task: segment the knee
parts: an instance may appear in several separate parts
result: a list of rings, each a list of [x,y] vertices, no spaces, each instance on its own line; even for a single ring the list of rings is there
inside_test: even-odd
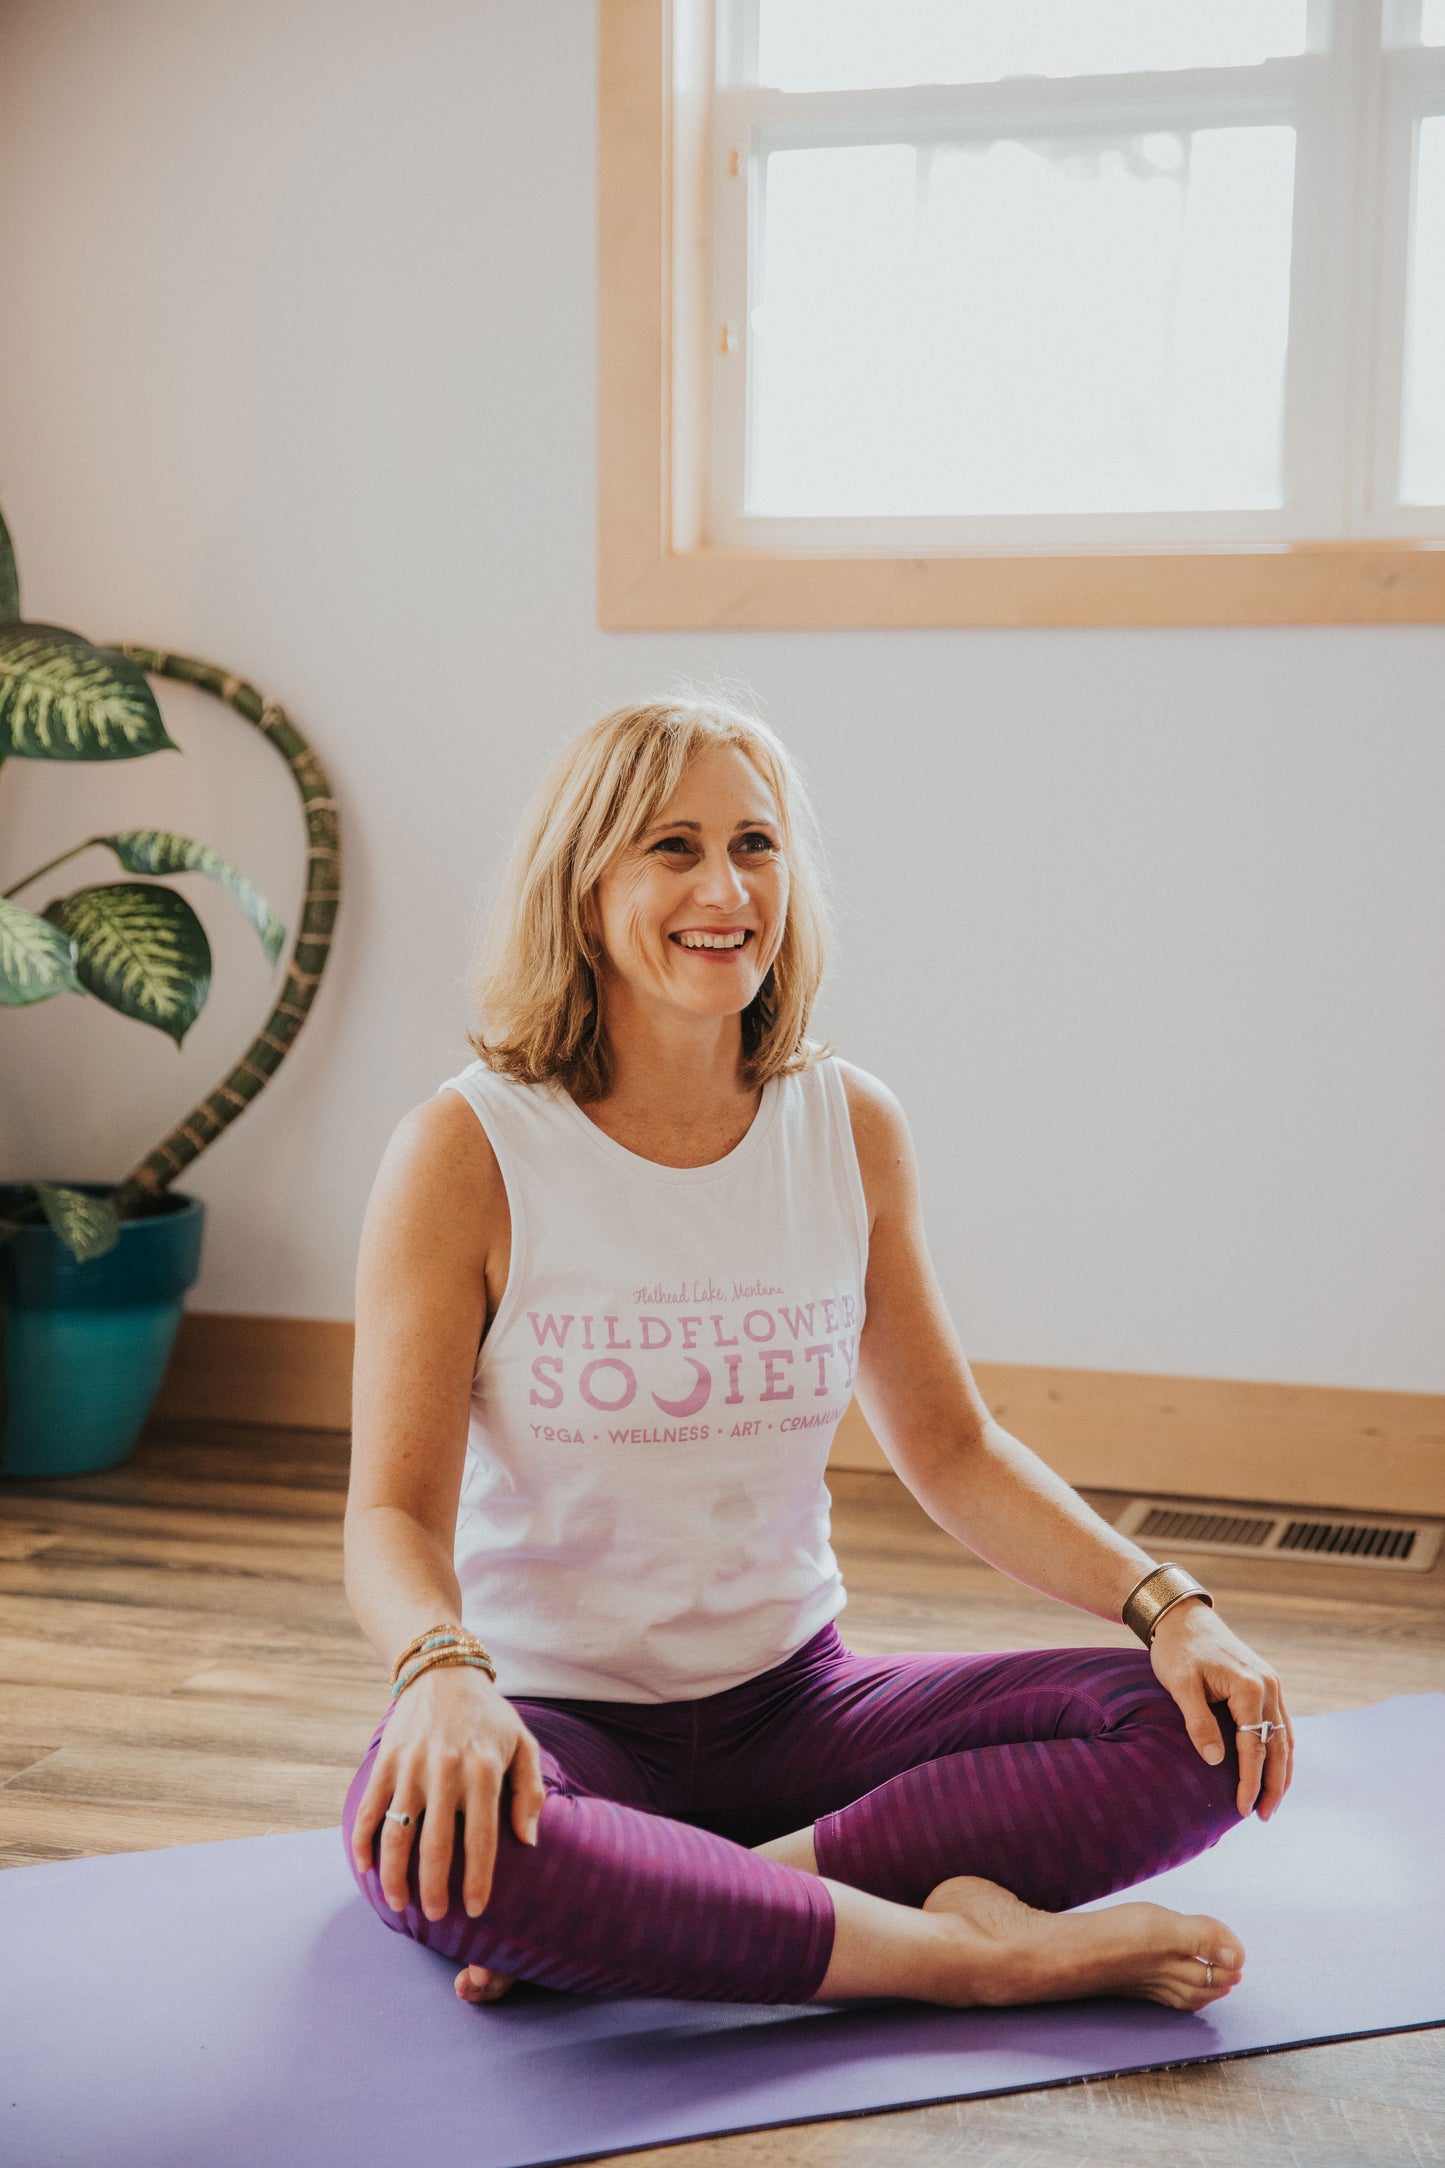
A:
[[[1239,1767],[1234,1719],[1226,1702],[1208,1703],[1208,1712],[1218,1736],[1204,1735],[1196,1744],[1179,1704],[1151,1672],[1147,1684],[1141,1683],[1137,1703],[1119,1731],[1146,1751],[1155,1782],[1148,1786],[1173,1819],[1196,1830],[1201,1845],[1214,1842],[1236,1820]],[[1210,1760],[1202,1749],[1212,1746],[1221,1751],[1217,1760]]]
[[[1170,1691],[1156,1677],[1149,1654],[1143,1649],[1112,1652],[1114,1658],[1104,1689],[1096,1695],[1106,1717],[1106,1728],[1111,1734],[1122,1735],[1151,1731],[1179,1746],[1191,1744],[1184,1714]],[[1234,1726],[1226,1703],[1209,1703],[1211,1715],[1217,1720],[1227,1756],[1234,1751]]]
[[[1192,1753],[1201,1766],[1207,1766],[1191,1734],[1186,1716],[1173,1695],[1153,1674],[1151,1669],[1146,1680],[1141,1680],[1135,1705],[1121,1727],[1125,1730],[1147,1730],[1155,1732],[1181,1754]],[[1223,1760],[1215,1767],[1238,1766],[1235,1726],[1227,1701],[1210,1701],[1207,1705],[1209,1717],[1218,1735],[1217,1742],[1223,1748]],[[1215,1743],[1213,1733],[1205,1726],[1201,1729],[1200,1746]],[[1141,1650],[1141,1661],[1148,1661]]]
[[[1191,1737],[1184,1714],[1173,1696],[1155,1675],[1148,1652],[1141,1648],[1099,1652],[1101,1660],[1084,1683],[1099,1724],[1098,1736],[1147,1748],[1151,1760],[1163,1767],[1179,1767],[1208,1776],[1215,1785],[1227,1789],[1237,1782],[1238,1770],[1234,1722],[1226,1702],[1209,1703],[1209,1713],[1224,1749],[1220,1763],[1208,1764]]]
[[[511,1827],[509,1794],[504,1790],[500,1801],[489,1891],[482,1911],[474,1915],[467,1911],[464,1887],[466,1874],[465,1817],[459,1810],[454,1817],[445,1913],[431,1920],[423,1909],[420,1889],[419,1842],[424,1820],[412,1831],[406,1866],[407,1899],[400,1912],[392,1908],[383,1890],[379,1867],[380,1828],[373,1835],[370,1857],[364,1867],[358,1865],[351,1845],[357,1808],[368,1770],[364,1764],[347,1802],[342,1827],[348,1862],[358,1889],[388,1928],[440,1953],[478,1963],[497,1963],[500,1969],[517,1972],[515,1957],[501,1963],[497,1953],[507,1954],[518,1931],[524,1929],[538,1901],[537,1863],[540,1849],[523,1843]],[[556,1870],[557,1839],[566,1835],[553,1808],[548,1830],[548,1809],[557,1793],[544,1773],[545,1798],[541,1826],[554,1841],[548,1848],[547,1867]]]

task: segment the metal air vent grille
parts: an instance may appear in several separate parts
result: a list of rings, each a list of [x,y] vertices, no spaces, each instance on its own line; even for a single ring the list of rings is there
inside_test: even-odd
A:
[[[1429,1570],[1439,1554],[1442,1532],[1440,1524],[1404,1518],[1385,1520],[1346,1514],[1307,1514],[1294,1509],[1232,1507],[1209,1501],[1134,1498],[1116,1523],[1118,1530],[1157,1552],[1162,1545],[1253,1557],[1322,1559],[1337,1563],[1419,1571]]]

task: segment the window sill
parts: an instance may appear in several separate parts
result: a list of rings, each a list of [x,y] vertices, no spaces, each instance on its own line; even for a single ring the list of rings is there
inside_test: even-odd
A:
[[[599,624],[607,629],[760,628],[776,629],[1432,623],[1445,621],[1445,546],[1405,542],[1279,545],[1246,550],[1011,556],[824,558],[747,551],[662,549],[630,563],[604,519],[600,543]]]

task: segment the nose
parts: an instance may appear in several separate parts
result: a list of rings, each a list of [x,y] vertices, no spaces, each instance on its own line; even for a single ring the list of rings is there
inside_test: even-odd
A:
[[[748,891],[740,869],[726,850],[707,854],[698,868],[696,892],[698,902],[714,909],[733,907],[747,900]]]

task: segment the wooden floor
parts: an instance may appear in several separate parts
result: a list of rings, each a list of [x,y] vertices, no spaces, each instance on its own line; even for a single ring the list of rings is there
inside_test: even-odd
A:
[[[347,1783],[385,1700],[385,1672],[351,1620],[341,1587],[340,1531],[348,1442],[338,1433],[155,1423],[125,1469],[59,1484],[0,1485],[0,1866],[336,1824]],[[1302,2168],[1395,2168],[1445,2162],[1445,2031],[1437,2030],[661,2149],[646,2157],[658,2168],[846,2168],[1090,2168],[1149,2162],[1184,2168],[1290,2163]],[[1296,1716],[1445,1684],[1445,1559],[1427,1576],[1308,1564],[1208,1560],[1179,1553],[1215,1590],[1230,1621],[1280,1668]],[[864,1652],[1118,1642],[1123,1631],[1053,1604],[986,1569],[935,1528],[889,1475],[835,1474],[835,1538],[851,1593],[845,1623],[849,1644]],[[1091,1493],[1106,1515],[1122,1501]]]

